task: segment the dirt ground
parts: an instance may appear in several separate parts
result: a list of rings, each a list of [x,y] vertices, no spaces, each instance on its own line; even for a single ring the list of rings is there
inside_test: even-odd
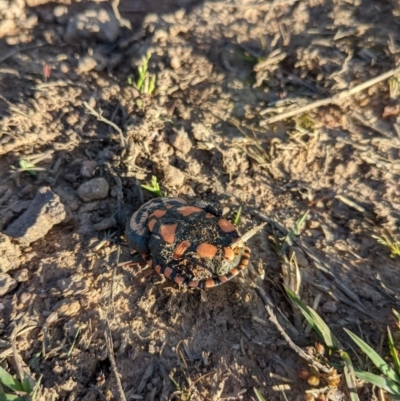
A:
[[[286,233],[306,211],[310,211],[295,243],[287,249],[297,258],[301,276],[300,298],[315,308],[350,352],[351,343],[342,330],[345,326],[377,347],[384,336],[391,309],[399,308],[400,264],[372,235],[399,235],[400,211],[400,94],[396,75],[323,106],[271,123],[270,118],[357,86],[400,65],[400,7],[397,0],[340,0],[122,1],[113,8],[109,2],[26,0],[0,0],[0,365],[14,375],[21,365],[37,380],[41,377],[37,400],[118,400],[122,386],[126,400],[256,400],[255,387],[268,400],[303,400],[311,387],[297,376],[304,365],[271,322],[255,280],[269,296],[293,341],[301,347],[313,345],[318,338],[297,320],[282,288],[286,263],[277,249]],[[242,206],[239,228],[242,233],[263,222],[270,223],[248,241],[253,269],[224,285],[208,291],[196,291],[178,287],[137,264],[125,264],[133,258],[121,234],[126,220],[142,203],[140,187],[155,175],[165,195],[219,201],[228,219]],[[138,69],[149,51],[148,77],[156,76],[154,92],[141,94],[137,89]],[[342,385],[333,392],[320,383],[321,393],[329,400],[348,399]],[[376,390],[359,381],[358,394],[363,401],[377,399]],[[143,190],[144,201],[154,195]],[[20,164],[22,158],[33,165]]]

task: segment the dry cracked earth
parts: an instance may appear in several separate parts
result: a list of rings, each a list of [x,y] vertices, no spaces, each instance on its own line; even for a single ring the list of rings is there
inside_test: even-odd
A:
[[[323,379],[314,387],[298,376],[306,366],[270,319],[272,315],[295,344],[307,350],[319,340],[284,294],[283,283],[297,290],[303,302],[314,307],[356,361],[357,349],[342,329],[347,327],[377,348],[382,342],[392,309],[399,308],[400,265],[388,248],[374,237],[398,238],[400,217],[400,89],[396,70],[400,60],[400,8],[397,0],[242,0],[90,1],[0,0],[0,366],[16,378],[21,371],[37,389],[35,400],[256,400],[255,388],[268,400],[347,400],[349,396],[343,378],[331,387]],[[123,236],[124,223],[143,202],[155,196],[141,187],[155,176],[164,195],[219,202],[227,219],[232,219],[241,207],[238,229],[243,233],[265,221],[266,225],[248,241],[252,254],[250,269],[237,278],[210,291],[187,290],[159,277],[132,255]],[[358,379],[356,389],[361,400],[380,400],[377,389]],[[305,222],[285,242],[285,237],[307,211]],[[145,83],[140,87],[139,70],[145,66],[149,54]],[[307,111],[297,113],[298,108],[311,104]]]

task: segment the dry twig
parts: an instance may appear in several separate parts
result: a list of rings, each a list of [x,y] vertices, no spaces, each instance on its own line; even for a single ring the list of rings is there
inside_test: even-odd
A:
[[[354,87],[353,88],[344,90],[333,96],[326,99],[319,100],[311,103],[302,107],[271,117],[266,120],[266,123],[272,123],[286,119],[309,111],[317,108],[331,104],[336,104],[344,99],[353,95],[376,84],[381,82],[391,77],[400,71],[400,67],[397,67],[365,82]],[[265,111],[260,113],[261,115],[265,115]]]
[[[100,112],[96,112],[87,102],[83,102],[84,107],[88,110],[90,114],[96,117],[98,121],[103,122],[111,126],[112,127],[119,133],[121,141],[121,146],[124,147],[126,143],[122,131],[116,124],[102,116],[101,111],[100,109]]]

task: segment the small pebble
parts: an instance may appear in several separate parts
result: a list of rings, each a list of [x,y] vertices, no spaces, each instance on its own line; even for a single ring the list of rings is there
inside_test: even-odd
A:
[[[78,191],[78,195],[83,201],[88,202],[94,200],[106,198],[108,195],[109,189],[109,185],[103,177],[99,177],[86,182],[79,186]]]
[[[23,292],[20,296],[20,302],[24,304],[25,304],[32,298],[32,294],[31,294],[27,292]]]
[[[181,67],[181,63],[179,58],[175,56],[173,58],[172,56],[170,63],[171,67],[175,70],[179,69]]]
[[[58,314],[57,312],[53,312],[51,313],[50,314],[46,319],[46,323],[49,324],[54,322],[58,320]]]
[[[0,273],[0,296],[3,296],[16,288],[18,284],[16,280],[14,279],[9,275],[5,273]]]
[[[20,270],[15,272],[13,275],[14,279],[18,282],[24,282],[28,281],[29,277],[29,273],[28,269],[24,268]]]
[[[97,66],[97,62],[93,57],[89,56],[85,56],[81,58],[80,58],[78,63],[77,70],[76,70],[78,74],[80,73],[84,73],[92,71]]]
[[[322,312],[327,313],[335,313],[337,310],[337,306],[335,302],[333,301],[326,301],[322,306]]]
[[[82,162],[82,164],[80,172],[81,175],[86,178],[92,178],[97,168],[97,162],[93,160],[86,160]]]

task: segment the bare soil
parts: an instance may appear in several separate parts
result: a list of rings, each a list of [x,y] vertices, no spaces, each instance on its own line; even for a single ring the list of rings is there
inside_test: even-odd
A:
[[[73,40],[65,38],[71,18],[92,8],[114,14],[108,2],[49,2],[41,0],[0,0],[0,236],[0,267],[10,286],[0,298],[1,367],[16,374],[15,352],[35,380],[42,376],[38,400],[121,400],[116,371],[127,400],[255,400],[254,387],[268,400],[283,400],[283,390],[289,400],[302,400],[310,386],[297,375],[304,363],[292,351],[271,322],[259,293],[250,283],[257,279],[272,300],[294,341],[304,348],[318,339],[299,325],[281,286],[286,264],[275,250],[284,236],[278,225],[290,231],[308,209],[308,217],[299,234],[299,246],[288,247],[296,255],[302,278],[300,294],[303,302],[314,306],[349,351],[351,343],[342,330],[345,326],[377,347],[385,333],[391,309],[399,307],[400,268],[398,259],[390,257],[390,251],[371,236],[387,232],[396,239],[400,221],[400,103],[397,77],[385,80],[342,101],[270,124],[268,118],[353,87],[398,66],[400,55],[400,10],[397,0],[350,0],[198,1],[120,1],[117,38],[108,41],[97,34],[73,33]],[[242,233],[268,218],[274,221],[249,240],[256,279],[248,272],[221,287],[201,292],[178,287],[137,263],[123,264],[138,259],[119,238],[127,218],[141,205],[140,187],[155,175],[165,195],[219,201],[229,219],[242,206],[239,228]],[[29,207],[40,187],[50,188],[66,210],[59,222],[32,243],[10,237],[6,231]],[[149,74],[157,76],[155,92],[141,95],[135,87],[141,60],[150,51]],[[110,188],[102,198],[83,201],[78,192],[82,184],[102,176]],[[37,173],[13,171],[21,158],[35,162]],[[373,390],[360,381],[358,390],[361,400],[377,399]],[[122,133],[93,116],[85,104],[121,129]],[[328,399],[347,399],[344,389],[333,394],[321,389]],[[154,196],[143,190],[144,201]]]

